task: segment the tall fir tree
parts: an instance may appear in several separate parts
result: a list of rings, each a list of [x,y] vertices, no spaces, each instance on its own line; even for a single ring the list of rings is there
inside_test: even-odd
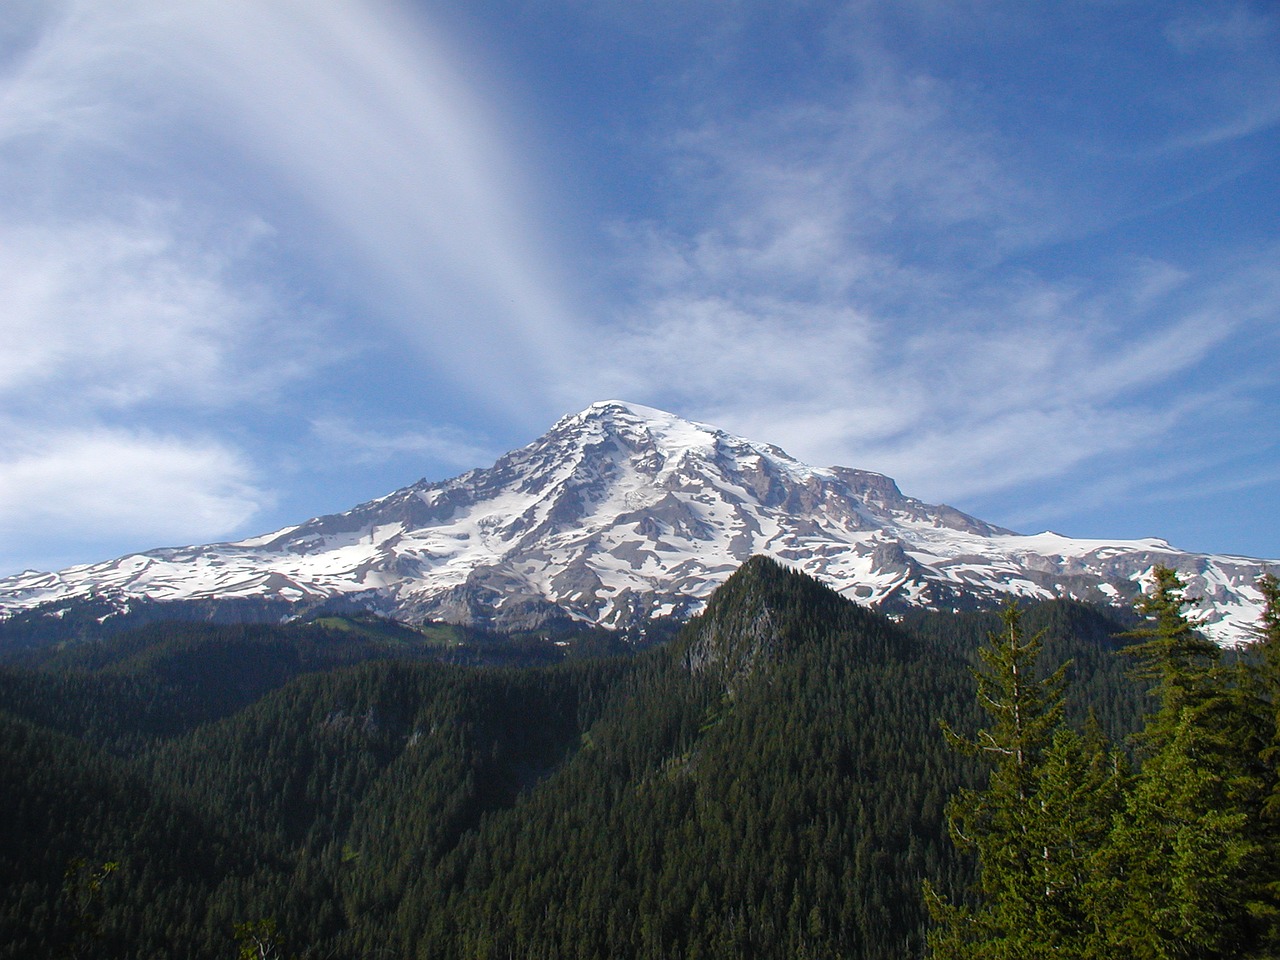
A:
[[[1257,628],[1257,654],[1254,664],[1257,694],[1264,717],[1265,730],[1262,756],[1267,770],[1268,790],[1266,805],[1268,814],[1280,820],[1280,580],[1269,573],[1259,579],[1258,588],[1263,597],[1264,605]]]
[[[936,925],[929,937],[930,954],[937,957],[1005,959],[1077,955],[1092,927],[1082,894],[1098,842],[1096,835],[1118,799],[1121,774],[1098,735],[1079,736],[1062,725],[1066,663],[1045,677],[1037,671],[1044,635],[1025,636],[1018,607],[1011,603],[1002,612],[1002,626],[979,651],[982,667],[974,671],[979,705],[991,716],[991,724],[970,740],[943,726],[949,740],[959,751],[986,759],[992,764],[986,790],[962,790],[948,808],[950,832],[958,847],[974,851],[978,866],[975,906],[948,903],[926,884],[926,894]]]
[[[1256,657],[1254,661],[1257,694],[1267,714],[1267,744],[1264,748],[1273,774],[1271,778],[1277,792],[1269,799],[1274,812],[1280,817],[1280,778],[1273,773],[1280,767],[1280,579],[1269,573],[1260,578],[1257,585],[1264,604],[1256,630]]]
[[[1249,725],[1233,686],[1234,672],[1218,669],[1221,649],[1201,635],[1184,609],[1192,604],[1176,571],[1157,566],[1152,590],[1136,604],[1147,623],[1129,634],[1140,641],[1126,651],[1138,661],[1135,677],[1151,683],[1156,705],[1137,741],[1142,763],[1117,817],[1099,868],[1106,937],[1116,954],[1144,960],[1172,960],[1179,957],[1217,958],[1247,956],[1258,931],[1251,906],[1262,850],[1254,814],[1258,792],[1255,757],[1240,743],[1239,730]]]
[[[1175,570],[1164,566],[1155,566],[1151,591],[1138,598],[1134,607],[1146,622],[1127,635],[1138,642],[1123,651],[1138,662],[1132,674],[1137,681],[1149,683],[1157,705],[1139,738],[1139,744],[1150,752],[1158,752],[1174,734],[1185,711],[1215,707],[1220,690],[1213,672],[1220,659],[1220,648],[1197,631],[1200,623],[1188,615],[1186,608],[1194,606],[1198,601],[1185,595],[1185,586]]]
[[[1280,956],[1280,581],[1269,572],[1258,580],[1258,585],[1264,604],[1256,632],[1255,656],[1251,660],[1253,682],[1250,691],[1256,710],[1256,735],[1261,782],[1258,824],[1265,852],[1262,861],[1266,867],[1257,879],[1258,896],[1254,909],[1263,931],[1260,938],[1265,956]]]

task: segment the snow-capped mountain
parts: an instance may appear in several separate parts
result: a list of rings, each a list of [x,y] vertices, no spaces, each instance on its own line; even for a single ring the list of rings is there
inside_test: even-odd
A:
[[[518,628],[562,617],[621,627],[658,615],[690,615],[747,557],[766,554],[815,575],[854,600],[886,606],[962,607],[997,601],[1006,595],[1128,602],[1157,563],[1176,568],[1200,603],[1211,635],[1224,644],[1248,639],[1262,601],[1254,582],[1269,566],[1262,560],[1186,553],[1158,539],[1126,541],[1076,540],[1050,533],[1022,536],[942,506],[904,496],[887,476],[848,467],[809,467],[772,445],[756,443],[647,407],[610,400],[563,419],[540,439],[499,459],[493,466],[440,482],[422,481],[351,510],[238,542],[155,550],[54,573],[25,573],[0,580],[0,614],[91,596],[164,600],[263,598],[300,602],[343,596],[387,615]]]

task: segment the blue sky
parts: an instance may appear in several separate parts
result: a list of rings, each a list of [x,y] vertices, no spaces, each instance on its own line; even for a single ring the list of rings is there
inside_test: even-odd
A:
[[[242,537],[350,506],[421,478],[446,479],[534,439],[561,415],[614,396],[663,408],[782,448],[811,463],[858,466],[892,475],[906,493],[1021,530],[1085,537],[1164,537],[1182,548],[1280,559],[1280,7],[1271,2],[692,0],[182,0],[9,0],[0,19],[0,574],[58,567],[152,547]]]

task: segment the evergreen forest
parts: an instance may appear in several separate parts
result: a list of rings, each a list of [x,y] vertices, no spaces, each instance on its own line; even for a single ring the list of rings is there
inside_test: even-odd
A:
[[[1205,643],[1171,570],[1133,612],[1055,601],[983,613],[919,612],[892,618],[847,601],[807,576],[755,557],[714,594],[704,613],[663,643],[641,645],[597,631],[555,638],[482,636],[341,615],[272,626],[160,619],[101,635],[0,637],[0,958],[450,958],[570,958],[1253,957],[1277,956],[1280,921],[1280,624],[1275,580],[1262,583],[1270,601],[1254,648],[1237,654]]]

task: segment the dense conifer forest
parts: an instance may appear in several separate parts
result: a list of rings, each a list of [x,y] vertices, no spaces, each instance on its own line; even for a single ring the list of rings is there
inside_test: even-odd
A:
[[[1204,827],[1179,858],[1216,856],[1224,872],[1195,889],[1213,907],[1192,918],[1205,943],[1192,956],[1269,955],[1275,831],[1277,655],[1224,661],[1183,632],[1176,584],[1135,617],[1063,601],[986,614],[919,613],[896,621],[844,600],[809,578],[756,558],[716,593],[706,611],[669,642],[642,650],[598,632],[558,641],[462,637],[343,617],[272,627],[155,622],[114,635],[58,644],[17,643],[0,670],[0,810],[0,957],[767,958],[1060,955],[1028,941],[1005,950],[1022,928],[1066,916],[1074,956],[1176,957],[1169,945],[1142,946],[1139,912],[1179,911],[1152,878],[1125,920],[1128,943],[1086,952],[1084,924],[1121,907],[1131,878],[1160,876],[1158,824],[1173,815]],[[1026,858],[1059,861],[1046,810],[1081,854],[1048,881]],[[1102,879],[1063,909],[1060,891],[1086,869]],[[1013,696],[1035,722],[1011,732],[1001,706]],[[1222,924],[1240,931],[1227,945]]]

